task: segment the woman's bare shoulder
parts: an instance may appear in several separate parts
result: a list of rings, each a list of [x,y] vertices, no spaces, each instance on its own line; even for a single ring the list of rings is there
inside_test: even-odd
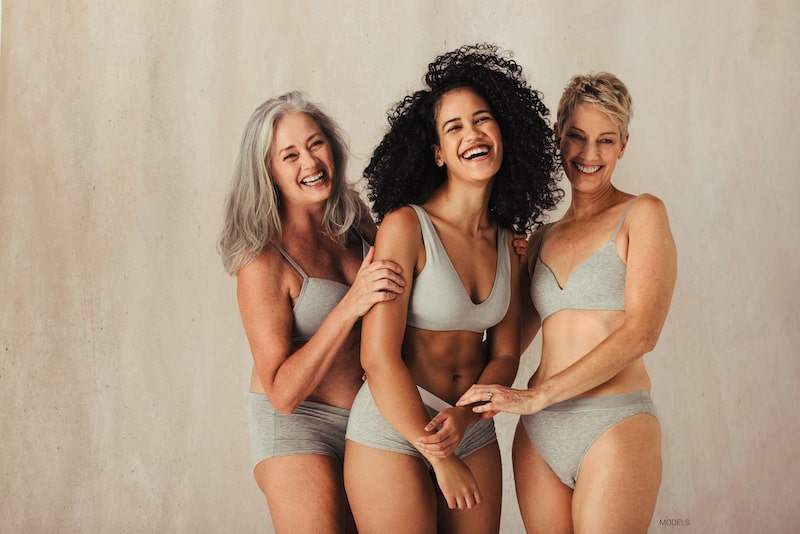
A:
[[[284,286],[290,279],[300,275],[297,273],[292,273],[293,270],[288,262],[279,251],[277,247],[271,243],[266,245],[248,262],[237,271],[237,278],[240,284],[264,286],[262,285]]]
[[[631,203],[626,219],[626,223],[631,226],[646,225],[656,225],[669,227],[667,211],[666,207],[663,201],[654,195],[648,193],[644,193],[635,197]]]
[[[381,223],[378,230],[379,235],[389,233],[401,235],[406,235],[418,233],[420,228],[419,219],[414,209],[410,206],[404,206],[391,211],[386,214]]]

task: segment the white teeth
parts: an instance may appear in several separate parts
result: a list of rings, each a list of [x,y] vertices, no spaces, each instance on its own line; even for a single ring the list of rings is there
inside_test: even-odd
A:
[[[324,174],[321,170],[319,173],[311,177],[301,180],[302,185],[313,185],[317,183],[317,182],[321,180]]]
[[[596,172],[602,167],[600,166],[585,166],[575,163],[575,165],[581,172],[589,174]]]
[[[466,159],[471,159],[482,156],[488,154],[489,150],[485,145],[480,147],[476,147],[468,150],[462,154],[462,157]]]

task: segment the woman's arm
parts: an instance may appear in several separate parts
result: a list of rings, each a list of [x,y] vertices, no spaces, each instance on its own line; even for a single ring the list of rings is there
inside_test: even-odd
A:
[[[365,315],[362,327],[361,360],[372,395],[382,414],[391,425],[414,446],[418,437],[428,433],[424,430],[430,418],[421,399],[414,380],[402,357],[402,346],[406,329],[410,291],[405,291],[395,299],[377,304]],[[416,273],[424,251],[419,220],[412,208],[406,207],[395,210],[384,217],[376,238],[376,258],[393,261],[400,266],[410,280],[412,273]],[[469,507],[480,502],[480,493],[474,478],[462,461],[454,456],[438,458],[418,448],[430,462],[437,475],[439,485],[450,507]]]
[[[666,209],[661,201],[652,195],[642,195],[632,204],[627,217],[628,237],[627,270],[625,288],[625,315],[623,324],[587,354],[567,368],[544,381],[536,387],[525,391],[502,389],[493,392],[491,403],[474,408],[476,412],[492,410],[520,413],[534,413],[550,405],[579,395],[608,381],[633,362],[654,348],[667,316],[676,279],[677,265],[677,253],[669,225]],[[475,388],[459,400],[459,404],[487,392],[482,388]]]
[[[427,421],[425,410],[410,372],[402,359],[401,349],[405,332],[410,291],[406,291],[396,299],[376,305],[365,315],[362,325],[361,360],[373,396],[379,408],[390,424],[408,439],[412,428],[421,429]],[[420,229],[416,216],[411,208],[403,208],[387,214],[376,234],[375,257],[397,263],[410,280],[415,271],[422,244]],[[415,424],[423,420],[423,424]]]
[[[291,341],[292,323],[292,303],[288,286],[289,276],[285,263],[275,250],[264,251],[237,273],[237,295],[240,312],[259,378],[270,401],[278,412],[291,413],[322,381],[358,319],[375,303],[390,300],[402,293],[404,284],[399,266],[388,262],[373,262],[374,251],[372,248],[362,263],[353,285],[325,319],[315,334],[295,352]]]
[[[592,350],[572,365],[544,382],[540,388],[549,405],[581,394],[610,380],[631,363],[640,358],[655,347],[668,313],[676,280],[677,268],[677,253],[664,204],[653,195],[642,195],[633,202],[627,215],[628,243],[625,289],[625,315],[623,324]]]

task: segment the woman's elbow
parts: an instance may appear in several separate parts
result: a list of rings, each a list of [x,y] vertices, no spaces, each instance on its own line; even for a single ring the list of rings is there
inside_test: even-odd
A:
[[[365,374],[368,378],[382,375],[387,374],[387,367],[384,362],[379,361],[378,359],[372,358],[362,358],[361,363]]]
[[[360,347],[360,360],[361,366],[367,375],[379,373],[386,367],[387,360],[385,348],[380,340],[376,340],[369,336],[364,334],[362,330],[362,337]]]
[[[657,343],[660,335],[660,329],[657,330],[653,329],[645,329],[640,336],[639,341],[640,350],[642,354],[648,353],[655,349]]]
[[[293,413],[296,408],[297,408],[298,404],[283,403],[281,404],[273,404],[273,408],[274,408],[276,412],[287,415]]]
[[[298,399],[292,398],[286,395],[281,395],[276,392],[267,393],[268,400],[276,412],[283,414],[290,414],[295,411],[302,401],[302,399]]]
[[[370,352],[364,352],[364,345],[362,345],[361,360],[361,365],[367,379],[379,377],[388,377],[395,376],[397,369],[397,362],[402,362],[402,358],[398,357],[392,357],[384,351],[375,350]]]
[[[661,321],[653,320],[648,317],[640,317],[633,315],[626,318],[620,332],[625,340],[625,344],[636,353],[643,355],[651,351],[655,348],[661,333],[662,325]]]
[[[625,332],[623,339],[626,339],[623,343],[630,351],[639,355],[643,355],[653,350],[657,343],[660,333],[660,329],[655,329],[647,325],[640,324],[636,324],[632,322],[627,322],[621,331]]]

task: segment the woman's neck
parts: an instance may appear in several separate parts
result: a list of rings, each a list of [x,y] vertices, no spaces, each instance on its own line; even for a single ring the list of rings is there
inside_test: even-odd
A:
[[[324,215],[324,206],[311,208],[303,206],[303,207],[284,206],[281,210],[281,214],[282,232],[284,236],[304,236],[314,238],[321,234]]]
[[[621,193],[612,186],[600,191],[589,193],[576,192],[573,188],[571,203],[565,214],[566,217],[579,221],[587,220],[592,218],[599,213],[616,204]]]
[[[489,217],[488,205],[492,187],[471,188],[459,187],[453,187],[446,183],[438,189],[426,203],[425,207],[439,218],[443,219],[471,234],[478,234],[491,226],[492,222]]]

